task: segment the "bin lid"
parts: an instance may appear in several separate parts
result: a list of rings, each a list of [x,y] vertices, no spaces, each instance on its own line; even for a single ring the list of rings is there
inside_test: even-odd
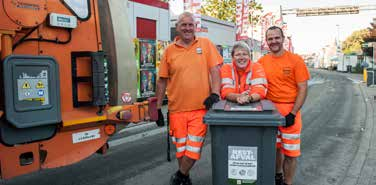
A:
[[[239,105],[239,104],[224,100],[222,100],[215,104],[214,104],[212,109],[210,109],[204,117],[204,123],[211,125],[222,125],[245,126],[281,126],[285,124],[285,120],[276,109],[271,101],[267,100],[262,100],[259,102],[252,103],[244,105]]]

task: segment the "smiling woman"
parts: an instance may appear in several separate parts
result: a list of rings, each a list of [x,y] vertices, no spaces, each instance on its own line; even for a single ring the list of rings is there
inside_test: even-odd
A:
[[[232,53],[233,58],[238,69],[244,70],[248,65],[250,61],[250,54],[248,46],[243,43],[239,43],[238,45],[235,45]]]
[[[227,64],[221,67],[221,73],[222,80],[221,89],[221,97],[230,101],[236,102],[240,104],[244,104],[257,101],[264,98],[266,94],[267,83],[264,71],[261,65],[257,63],[252,63],[250,59],[250,50],[247,44],[243,42],[237,42],[233,47],[231,54],[233,59],[232,64]]]

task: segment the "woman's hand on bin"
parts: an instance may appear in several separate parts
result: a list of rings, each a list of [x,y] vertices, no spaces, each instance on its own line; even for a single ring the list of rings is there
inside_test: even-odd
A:
[[[238,96],[236,100],[238,104],[244,104],[249,103],[249,96],[246,94],[240,94],[240,96]]]

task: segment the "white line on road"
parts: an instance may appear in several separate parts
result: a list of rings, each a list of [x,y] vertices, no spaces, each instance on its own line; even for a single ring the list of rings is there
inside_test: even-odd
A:
[[[109,142],[109,146],[112,147],[127,143],[135,141],[143,138],[153,136],[162,133],[167,132],[166,127],[161,127],[163,128],[159,128],[144,132],[130,136],[121,138],[119,139],[113,140]]]
[[[153,123],[155,124],[155,122],[140,122],[141,123],[133,124],[135,123],[130,123],[130,126],[127,127],[120,130],[118,133],[122,133],[128,131],[136,130],[141,129],[148,127],[151,127],[149,126]]]
[[[349,77],[346,78],[348,79],[354,83],[357,84],[361,83],[363,81],[359,80],[353,79]]]
[[[308,86],[311,86],[317,84],[321,84],[325,83],[325,80],[321,79],[314,78],[308,81]]]

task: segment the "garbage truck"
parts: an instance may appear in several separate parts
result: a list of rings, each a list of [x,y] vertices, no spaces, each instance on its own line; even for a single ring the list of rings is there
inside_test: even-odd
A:
[[[21,175],[44,169],[53,168],[69,165],[80,161],[97,152],[105,153],[108,148],[108,139],[115,133],[119,125],[144,121],[152,121],[157,119],[155,97],[136,102],[137,86],[137,71],[134,59],[134,49],[130,33],[130,26],[128,22],[126,3],[116,0],[103,1],[88,0],[3,0],[0,4],[0,34],[1,42],[0,49],[1,63],[0,74],[0,175],[1,179],[8,179]]]

